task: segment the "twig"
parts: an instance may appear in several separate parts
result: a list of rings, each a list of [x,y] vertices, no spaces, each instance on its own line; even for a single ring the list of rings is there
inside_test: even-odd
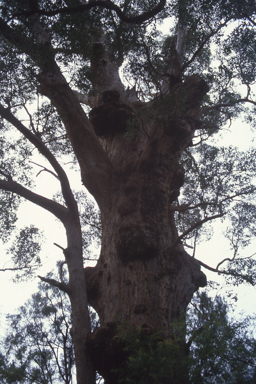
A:
[[[59,248],[64,252],[65,248],[64,248],[58,244],[57,243],[53,243],[55,246]]]
[[[42,170],[38,172],[37,176],[43,171],[45,171],[49,173],[59,180],[59,179],[58,175],[54,173],[54,172],[43,166],[33,161],[29,161],[29,163],[36,165],[42,168]]]

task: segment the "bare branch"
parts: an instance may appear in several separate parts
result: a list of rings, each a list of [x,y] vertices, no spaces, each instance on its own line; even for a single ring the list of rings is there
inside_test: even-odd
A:
[[[65,250],[65,248],[64,248],[58,244],[56,243],[54,243],[55,246],[59,248],[64,252]]]
[[[12,178],[10,174],[8,174],[5,172],[1,170],[0,169],[0,174],[6,178],[7,178],[8,181],[12,181]]]
[[[45,278],[39,275],[38,276],[42,281],[47,283],[58,288],[69,295],[70,293],[70,289],[68,285],[62,282],[59,282],[54,279],[49,278]]]
[[[7,109],[0,105],[0,116],[8,121],[32,143],[38,150],[49,162],[58,175],[57,178],[59,179],[64,199],[70,211],[77,214],[77,205],[70,187],[69,181],[65,172],[58,162],[55,157],[45,145],[38,136],[34,134],[27,128]],[[55,174],[50,171],[53,175]]]
[[[216,268],[209,266],[201,261],[197,259],[194,260],[197,260],[200,265],[205,268],[211,271],[219,274],[223,274],[228,276],[232,276],[241,278],[251,284],[252,284],[252,282],[250,278],[248,276],[244,275],[241,274],[234,271],[231,272],[223,270],[220,270]]]
[[[68,213],[68,209],[60,204],[56,202],[35,193],[29,190],[18,183],[13,181],[0,180],[0,188],[6,191],[9,191],[15,193],[29,201],[45,209],[50,212],[54,215],[65,224],[67,217]]]
[[[54,172],[53,172],[47,168],[33,161],[29,161],[29,163],[36,165],[37,165],[37,166],[42,168],[42,170],[38,172],[37,177],[41,172],[45,171],[49,173],[59,180],[58,174],[57,176]]]
[[[224,213],[221,211],[220,213],[209,217],[207,217],[201,220],[199,220],[196,222],[179,236],[177,238],[174,242],[172,246],[172,249],[185,237],[191,232],[195,229],[199,227],[205,223],[207,222],[215,219],[224,216]]]

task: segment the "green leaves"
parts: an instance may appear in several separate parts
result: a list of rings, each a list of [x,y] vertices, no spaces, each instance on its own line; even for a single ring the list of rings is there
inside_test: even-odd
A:
[[[140,384],[169,383],[170,381],[174,384],[178,384],[176,378],[176,374],[180,380],[180,375],[184,370],[184,377],[186,370],[186,359],[181,360],[180,338],[164,339],[161,334],[151,329],[140,327],[126,327],[125,324],[120,326],[119,332],[117,337],[124,346],[124,350],[127,354],[128,357],[126,361],[121,367],[116,369],[115,372],[117,375],[119,383],[124,383],[131,384],[136,383]]]

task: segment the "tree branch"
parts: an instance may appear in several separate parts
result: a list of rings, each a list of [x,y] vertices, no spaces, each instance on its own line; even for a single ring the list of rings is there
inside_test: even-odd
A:
[[[38,276],[42,281],[47,283],[53,286],[58,288],[69,295],[70,293],[70,289],[68,285],[62,282],[59,282],[54,279],[49,278],[45,278],[39,275]]]
[[[221,211],[220,213],[209,217],[207,217],[201,220],[199,220],[196,222],[179,236],[177,238],[172,245],[172,249],[186,236],[195,229],[199,227],[205,223],[207,222],[215,219],[224,216],[224,213]]]
[[[227,25],[227,24],[231,19],[232,18],[228,19],[224,22],[222,23],[214,30],[207,36],[205,38],[201,43],[198,48],[194,53],[190,59],[182,65],[181,70],[181,72],[185,72],[183,71],[192,63],[202,50],[207,42],[215,35],[225,26]]]
[[[29,163],[33,164],[41,168],[42,168],[37,174],[36,176],[39,176],[40,173],[44,171],[49,173],[59,180],[59,177],[53,172],[49,169],[33,161],[29,161]]]
[[[77,208],[75,199],[71,190],[67,176],[65,172],[58,162],[54,156],[41,140],[39,137],[34,134],[27,128],[11,113],[9,109],[5,108],[0,104],[0,116],[9,122],[21,133],[35,146],[38,150],[49,162],[57,174],[60,182],[64,199],[67,205],[71,212],[77,212]]]
[[[249,16],[246,16],[249,21],[255,26],[256,26],[256,22]]]
[[[228,107],[232,107],[236,105],[236,104],[243,103],[247,102],[252,104],[256,106],[256,101],[254,101],[246,97],[232,102],[233,103],[222,103],[211,106],[204,107],[201,111],[201,115],[207,113],[207,112],[212,110],[217,109]]]
[[[214,206],[218,206],[219,207],[223,205],[223,203],[229,200],[231,200],[239,196],[247,195],[255,192],[256,191],[256,187],[251,187],[249,190],[245,191],[238,192],[232,195],[228,196],[223,196],[223,198],[218,202],[210,202],[204,201],[194,205],[190,205],[191,203],[192,202],[181,204],[182,205],[171,206],[170,209],[171,211],[184,212],[188,210],[191,210],[200,207]]]
[[[41,84],[39,91],[50,99],[57,110],[65,126],[68,135],[81,168],[81,174],[83,183],[89,191],[95,198],[102,208],[102,201],[111,199],[110,189],[113,182],[113,167],[107,155],[101,145],[92,127],[86,114],[82,108],[76,96],[69,86],[54,58],[54,51],[48,40],[44,43],[40,43],[36,44],[30,39],[25,36],[17,34],[6,22],[0,19],[0,30],[2,35],[12,44],[13,44],[23,52],[29,55],[41,69],[38,79]],[[22,133],[21,126],[9,111],[2,107],[3,117],[9,119],[13,124],[13,120],[19,125],[19,129]],[[26,130],[34,140],[30,142],[38,144],[40,140],[27,129]],[[39,23],[36,19],[36,25],[34,29],[38,27],[39,29],[33,31],[33,33],[42,33],[41,26],[37,27]],[[71,201],[72,197],[70,193],[70,200],[66,193],[64,198]],[[60,173],[56,171],[61,180]],[[38,146],[42,149],[42,144]]]
[[[39,266],[34,265],[30,265],[28,266],[19,267],[7,268],[0,268],[0,272],[13,271],[18,271],[26,269],[31,269],[35,267],[35,268]]]
[[[200,265],[205,268],[211,271],[219,274],[223,274],[228,276],[232,276],[241,278],[251,284],[252,284],[250,277],[241,274],[234,271],[231,272],[223,270],[220,270],[216,268],[209,266],[201,261],[197,259],[194,260],[197,260]]]
[[[67,208],[56,202],[35,193],[29,190],[18,183],[13,181],[8,181],[0,179],[0,189],[1,189],[15,193],[29,201],[45,209],[54,215],[63,223],[65,223],[67,218],[68,212],[69,212]]]
[[[50,16],[54,16],[60,14],[66,14],[79,13],[83,12],[88,11],[96,7],[98,7],[114,11],[118,15],[119,19],[126,23],[133,24],[140,24],[155,16],[164,9],[167,0],[160,0],[158,4],[154,8],[139,15],[135,16],[128,17],[117,5],[110,1],[100,0],[93,0],[86,3],[87,4],[82,4],[78,6],[72,7],[64,7],[53,10],[47,11],[39,8],[29,11],[25,11],[14,14],[13,17],[14,18],[21,16],[31,16],[36,13],[40,15]]]

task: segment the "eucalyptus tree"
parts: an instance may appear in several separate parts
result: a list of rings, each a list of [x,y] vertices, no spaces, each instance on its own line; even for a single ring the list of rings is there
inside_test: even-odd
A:
[[[1,380],[5,379],[7,383],[18,383],[23,384],[36,383],[40,384],[57,383],[69,384],[73,382],[72,376],[74,376],[73,368],[75,363],[73,346],[71,332],[72,326],[70,314],[70,304],[68,299],[65,294],[54,287],[40,283],[39,289],[25,305],[20,308],[17,314],[12,315],[8,315],[8,328],[6,336],[3,343],[3,352],[5,353],[4,364],[1,370]]]
[[[239,321],[232,318],[233,307],[235,304],[217,295],[213,299],[209,298],[206,291],[196,294],[189,308],[188,315],[188,336],[187,347],[190,347],[190,361],[189,366],[191,383],[226,383],[255,383],[256,377],[255,362],[256,364],[256,342],[251,331],[252,329],[253,319],[249,317]]]
[[[40,283],[38,293],[34,294],[18,311],[15,315],[7,315],[8,328],[1,346],[0,361],[0,379],[2,384],[29,384],[34,383],[43,384],[54,383],[72,384],[74,377],[74,355],[72,339],[72,326],[69,299],[56,288],[44,283]],[[206,290],[194,296],[188,308],[187,315],[186,349],[190,351],[187,361],[189,372],[189,383],[254,383],[256,376],[255,364],[256,360],[256,341],[251,331],[253,318],[248,317],[238,321],[231,318],[235,304],[233,295],[229,302],[218,295],[213,298],[208,297]],[[118,339],[125,348],[126,353],[129,353],[129,358],[116,371],[120,382],[130,383],[169,382],[169,378],[172,373],[172,364],[176,364],[176,372],[184,366],[177,359],[176,346],[169,338],[163,342],[160,333],[152,333],[143,327],[128,329],[120,323]],[[96,314],[92,312],[90,314],[92,329],[98,326]],[[174,327],[176,337],[184,323],[177,322]],[[175,352],[171,364],[168,357]]]
[[[238,281],[243,280],[254,283],[253,270],[255,263],[252,258],[243,260],[239,255],[239,247],[247,244],[255,233],[255,208],[251,201],[256,189],[251,182],[255,171],[255,151],[239,154],[233,149],[214,148],[212,139],[227,122],[244,112],[252,126],[256,103],[253,92],[256,71],[255,58],[255,22],[256,6],[253,0],[239,0],[113,1],[48,0],[6,1],[1,2],[0,30],[1,34],[1,152],[2,160],[0,172],[2,236],[6,239],[15,223],[15,210],[21,197],[52,213],[64,225],[68,246],[62,250],[68,270],[68,280],[43,278],[47,282],[69,295],[72,311],[72,324],[78,384],[95,383],[95,369],[101,374],[107,383],[117,383],[116,367],[129,358],[122,351],[116,337],[118,322],[160,331],[163,338],[171,338],[174,321],[185,315],[186,308],[196,290],[206,285],[206,276],[200,269],[200,264],[219,273],[230,274]],[[71,157],[85,187],[79,198],[88,191],[95,199],[100,210],[102,226],[101,252],[96,266],[84,268],[82,235],[78,203],[63,166],[65,156]],[[227,235],[234,250],[234,256],[212,268],[185,251],[188,239],[199,239],[201,227],[213,220],[227,217],[230,224]],[[61,191],[57,199],[42,196],[34,191],[30,175],[32,164],[28,161],[36,149],[49,165],[41,164],[42,169],[58,179]],[[91,334],[88,302],[99,315],[101,327]],[[189,380],[184,365],[183,374],[170,373],[172,382],[185,383]],[[185,336],[177,341],[179,360],[186,360]],[[163,20],[169,28],[168,35],[162,34],[158,28]]]

